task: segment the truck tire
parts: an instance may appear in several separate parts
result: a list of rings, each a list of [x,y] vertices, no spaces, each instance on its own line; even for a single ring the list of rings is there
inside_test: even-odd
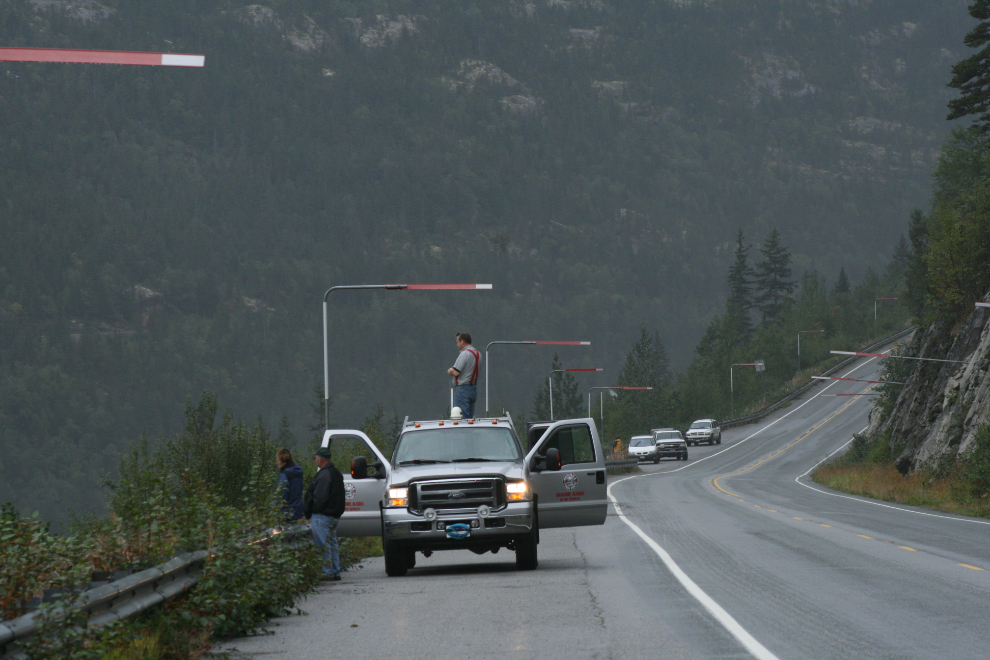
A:
[[[386,540],[383,529],[382,540],[386,574],[390,577],[398,577],[405,576],[409,568],[408,561],[408,550],[398,547],[395,543]]]
[[[537,568],[538,564],[538,551],[537,536],[534,529],[522,539],[516,543],[516,566],[518,570],[533,570]]]

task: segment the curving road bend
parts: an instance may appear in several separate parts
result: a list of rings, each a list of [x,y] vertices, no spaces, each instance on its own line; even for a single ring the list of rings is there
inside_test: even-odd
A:
[[[317,658],[400,655],[407,658],[784,658],[985,658],[990,656],[990,628],[984,623],[990,596],[990,521],[964,518],[849,496],[822,488],[803,475],[866,426],[869,397],[830,397],[821,395],[865,390],[863,383],[826,383],[763,423],[724,431],[721,446],[691,448],[690,462],[666,461],[610,482],[613,505],[608,522],[602,527],[544,531],[540,546],[540,566],[535,572],[516,572],[512,554],[436,553],[403,578],[386,578],[381,560],[369,560],[302,604],[309,615],[282,618],[268,626],[274,635],[235,640],[220,648],[232,657]],[[876,362],[864,359],[847,371],[856,378],[876,376]]]

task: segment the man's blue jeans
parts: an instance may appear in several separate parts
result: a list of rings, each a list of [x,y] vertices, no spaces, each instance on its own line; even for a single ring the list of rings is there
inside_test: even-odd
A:
[[[454,401],[453,405],[460,408],[464,419],[474,419],[474,408],[477,397],[477,385],[457,385],[454,391]]]
[[[310,520],[313,535],[318,547],[322,549],[323,555],[323,573],[327,576],[338,576],[341,571],[336,530],[339,519],[324,515],[314,513]]]

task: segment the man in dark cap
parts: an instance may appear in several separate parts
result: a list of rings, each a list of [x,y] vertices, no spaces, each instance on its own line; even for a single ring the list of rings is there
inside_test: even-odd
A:
[[[323,581],[339,581],[341,572],[336,531],[338,522],[345,509],[345,498],[343,476],[333,465],[331,459],[331,451],[329,447],[321,447],[316,451],[315,460],[319,469],[309,485],[304,499],[305,505],[305,515],[310,519],[313,536],[323,553]]]

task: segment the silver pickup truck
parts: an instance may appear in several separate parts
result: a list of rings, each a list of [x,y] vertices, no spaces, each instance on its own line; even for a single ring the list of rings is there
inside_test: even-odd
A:
[[[353,442],[362,450],[352,460],[350,474],[344,474],[346,509],[338,525],[339,537],[382,536],[387,575],[402,576],[415,567],[417,551],[429,557],[434,551],[464,549],[480,554],[507,548],[515,552],[517,569],[536,569],[540,529],[604,524],[607,512],[606,471],[600,439],[593,419],[576,419],[529,425],[527,451],[520,442],[509,416],[468,420],[404,421],[391,459],[385,457],[364,433],[354,430],[327,430],[322,446],[334,446],[335,452]]]

